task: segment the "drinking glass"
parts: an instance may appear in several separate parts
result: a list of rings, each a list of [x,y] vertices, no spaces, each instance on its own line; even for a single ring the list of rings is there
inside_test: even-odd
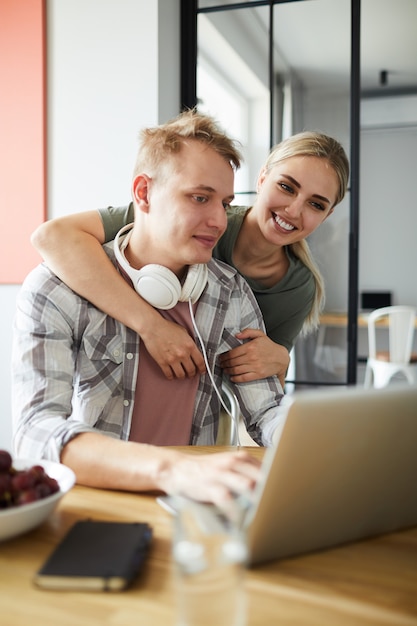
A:
[[[174,519],[173,553],[176,575],[178,612],[176,626],[246,626],[246,602],[244,585],[245,567],[247,552],[244,535],[239,526],[228,517],[218,513],[214,507],[180,498],[177,503],[177,514]]]

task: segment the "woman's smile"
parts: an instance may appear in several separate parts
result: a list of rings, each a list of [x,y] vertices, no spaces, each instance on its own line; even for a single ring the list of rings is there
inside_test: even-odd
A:
[[[273,212],[272,215],[275,222],[279,227],[285,231],[290,232],[296,230],[296,227],[292,224],[286,221],[277,214]]]

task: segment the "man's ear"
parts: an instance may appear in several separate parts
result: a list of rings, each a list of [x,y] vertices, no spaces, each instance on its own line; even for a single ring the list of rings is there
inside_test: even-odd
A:
[[[133,180],[132,187],[132,194],[136,204],[140,210],[147,212],[149,209],[149,198],[151,178],[145,174],[137,174]]]

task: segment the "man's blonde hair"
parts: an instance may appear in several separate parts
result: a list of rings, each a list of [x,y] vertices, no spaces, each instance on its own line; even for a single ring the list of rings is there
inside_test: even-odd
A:
[[[134,171],[134,175],[145,173],[154,178],[166,164],[170,162],[170,158],[180,152],[182,147],[190,140],[197,140],[209,146],[236,170],[240,167],[242,157],[237,147],[237,142],[227,136],[216,121],[210,116],[198,113],[194,108],[184,112],[166,123],[153,127],[143,129],[139,135],[139,146]]]

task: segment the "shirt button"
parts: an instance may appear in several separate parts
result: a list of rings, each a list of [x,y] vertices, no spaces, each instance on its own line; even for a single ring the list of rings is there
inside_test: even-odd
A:
[[[133,359],[133,354],[129,352],[129,353],[126,354],[126,358],[129,360]]]
[[[115,357],[119,357],[120,353],[120,350],[116,349],[113,352],[113,356]]]
[[[129,404],[130,404],[128,400],[124,400],[123,403],[124,406],[129,406]]]

